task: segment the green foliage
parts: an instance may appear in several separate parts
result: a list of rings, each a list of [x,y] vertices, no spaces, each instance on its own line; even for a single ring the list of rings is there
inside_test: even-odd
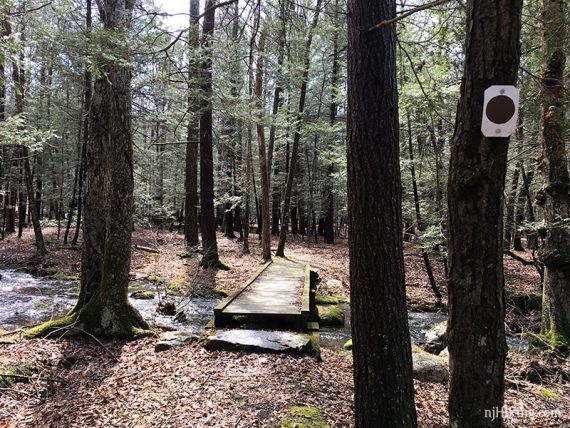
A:
[[[26,146],[33,152],[41,151],[50,139],[59,138],[51,131],[43,131],[28,125],[27,114],[20,114],[10,117],[4,121],[0,121],[0,145],[13,145]]]

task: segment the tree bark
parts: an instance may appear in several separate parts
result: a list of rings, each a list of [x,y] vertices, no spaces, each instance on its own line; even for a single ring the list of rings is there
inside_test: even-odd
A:
[[[567,223],[570,216],[570,181],[564,135],[566,127],[565,118],[565,91],[564,82],[566,35],[565,1],[561,0],[543,0],[543,52],[545,60],[542,78],[542,101],[543,105],[542,128],[542,163],[541,168],[545,185],[538,198],[539,202],[543,209],[545,222],[544,241],[539,252],[539,259],[544,265],[543,299],[541,333],[553,346],[570,346],[570,230]]]
[[[501,415],[494,419],[485,416],[485,410],[502,409],[504,401],[504,369],[506,350],[504,324],[505,318],[503,260],[503,199],[509,138],[484,138],[481,133],[484,91],[491,85],[515,85],[520,57],[520,38],[522,0],[469,0],[466,5],[467,14],[466,55],[461,92],[452,147],[448,185],[448,206],[449,228],[448,246],[449,258],[449,322],[448,329],[450,360],[450,387],[449,410],[451,427],[499,427],[503,424]]]
[[[199,11],[199,0],[190,0],[189,57],[188,86],[189,95],[188,96],[188,110],[189,120],[187,130],[186,161],[185,168],[185,200],[184,205],[185,209],[184,230],[185,244],[188,246],[194,246],[199,244],[198,231],[198,155],[199,123],[197,122],[199,103],[192,94],[194,93],[198,84],[196,75],[198,70],[195,56],[199,49],[199,25],[198,21]]]
[[[353,341],[356,427],[415,427],[417,423],[413,394],[411,345],[408,329],[404,280],[403,250],[401,235],[401,177],[399,163],[399,134],[395,42],[395,32],[390,26],[367,33],[366,29],[381,21],[393,18],[396,12],[396,1],[386,0],[376,2],[353,0],[349,2],[348,33],[348,198],[352,333]]]

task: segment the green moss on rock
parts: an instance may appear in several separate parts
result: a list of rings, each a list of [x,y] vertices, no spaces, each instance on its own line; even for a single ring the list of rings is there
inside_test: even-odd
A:
[[[148,281],[155,283],[162,283],[164,282],[164,278],[160,275],[156,274],[152,274],[147,277]]]
[[[320,324],[324,326],[343,326],[345,321],[345,317],[344,313],[341,308],[337,305],[317,305],[318,316]]]
[[[171,296],[179,295],[185,291],[189,286],[189,276],[185,273],[180,275],[169,282],[167,288],[167,294]]]
[[[280,422],[281,426],[285,428],[330,428],[330,426],[323,417],[317,408],[309,406],[293,406],[289,411],[287,416],[281,419]]]
[[[151,291],[145,290],[138,290],[130,294],[130,297],[134,299],[147,300],[151,300],[155,298],[155,293]]]
[[[349,303],[350,299],[344,296],[326,296],[316,295],[315,300],[316,304],[325,305],[337,305],[343,303]]]

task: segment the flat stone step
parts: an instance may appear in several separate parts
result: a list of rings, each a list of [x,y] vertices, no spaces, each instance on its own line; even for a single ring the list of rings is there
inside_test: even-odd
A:
[[[249,330],[235,329],[218,331],[215,335],[210,337],[206,345],[207,349],[214,350],[237,351],[269,352],[274,353],[288,353],[299,354],[309,351],[311,347],[311,335],[304,333],[297,333],[286,331],[254,330]]]

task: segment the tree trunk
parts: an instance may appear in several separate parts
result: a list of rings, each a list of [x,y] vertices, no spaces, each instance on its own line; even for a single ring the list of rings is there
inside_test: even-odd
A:
[[[77,149],[77,163],[74,172],[74,177],[71,201],[70,202],[66,226],[63,243],[67,244],[70,231],[73,219],[74,212],[77,206],[77,191],[81,166],[82,127],[84,111],[85,106],[83,104],[80,110],[80,119],[78,136]]]
[[[543,67],[542,92],[543,111],[542,122],[542,163],[541,167],[544,179],[544,187],[538,198],[539,202],[543,209],[545,222],[544,241],[539,253],[539,259],[544,265],[543,300],[541,333],[553,346],[570,346],[570,233],[567,222],[570,217],[570,181],[564,135],[566,127],[565,118],[564,81],[566,37],[565,2],[561,0],[543,0],[543,52],[546,63]]]
[[[335,210],[334,187],[334,179],[333,175],[335,170],[335,163],[331,160],[327,168],[327,174],[325,180],[325,220],[324,241],[328,244],[334,244],[334,214]],[[336,25],[333,37],[333,54],[331,80],[331,98],[329,120],[329,124],[332,128],[336,122],[337,110],[337,94],[339,91],[339,56],[338,41],[339,35]],[[335,19],[338,11],[338,0],[336,0],[334,6]],[[333,145],[335,141],[334,132],[330,144]]]
[[[356,427],[415,427],[417,423],[413,396],[412,361],[405,297],[403,252],[401,234],[401,179],[399,163],[399,134],[395,45],[395,31],[389,26],[367,33],[366,29],[384,20],[392,19],[397,11],[395,1],[385,0],[377,2],[353,0],[349,2],[348,31],[348,198],[352,333],[353,341]]]
[[[423,224],[421,214],[421,210],[416,175],[414,160],[413,141],[411,123],[411,118],[409,112],[407,112],[408,132],[408,148],[410,163],[410,170],[412,179],[412,183],[414,202],[416,221],[416,226],[420,234],[423,230]],[[436,306],[440,307],[442,303],[442,296],[434,276],[429,256],[426,250],[422,248],[422,257],[431,288],[436,298]]]
[[[214,33],[215,17],[215,0],[207,0],[206,5],[206,11],[203,22],[202,47],[202,89],[204,98],[200,116],[200,179],[201,225],[203,256],[201,265],[205,267],[220,267],[216,235],[216,224],[214,204],[214,183],[213,150],[212,107],[212,56],[210,50],[212,37]]]
[[[278,246],[276,255],[280,257],[285,257],[284,252],[287,234],[288,222],[288,218],[291,202],[291,197],[299,148],[301,133],[301,128],[304,111],[308,81],[308,77],[310,62],[310,52],[315,28],[318,22],[322,0],[317,0],[317,2],[305,46],[302,79],[301,83],[299,104],[296,121],[292,148],[285,190],[282,213],[280,221],[281,223]]]
[[[189,46],[192,51],[189,54],[188,88],[189,92],[188,101],[188,110],[189,120],[187,130],[186,161],[185,170],[185,211],[184,228],[185,244],[188,246],[194,246],[199,244],[198,231],[198,146],[199,133],[198,114],[199,101],[194,98],[192,94],[198,84],[196,79],[198,68],[196,63],[197,59],[193,57],[199,48],[199,25],[198,21],[199,11],[199,0],[190,0],[190,15]]]
[[[520,56],[520,35],[522,0],[469,0],[466,5],[467,11],[466,58],[451,155],[448,191],[449,241],[449,317],[450,387],[449,410],[451,427],[499,427],[503,425],[500,413],[496,419],[486,417],[485,410],[502,409],[504,401],[504,366],[506,353],[503,260],[503,199],[509,138],[484,138],[481,133],[484,91],[491,85],[515,85]]]
[[[504,245],[505,249],[510,249],[515,233],[515,210],[517,191],[520,173],[520,168],[523,161],[519,161],[515,166],[511,180],[511,185],[509,194],[506,203],[505,226],[504,241]]]
[[[246,144],[246,151],[245,174],[244,197],[245,201],[244,206],[244,227],[243,248],[242,253],[245,255],[250,253],[249,242],[250,220],[250,198],[252,182],[251,177],[253,167],[252,163],[252,149],[251,145],[252,137],[252,133],[251,126],[248,125],[247,129]]]
[[[260,174],[260,178],[262,198],[261,216],[262,232],[262,256],[265,261],[271,260],[271,251],[270,246],[271,242],[270,229],[270,211],[269,190],[268,167],[266,158],[265,135],[263,120],[262,88],[263,80],[263,59],[265,44],[265,34],[263,30],[260,35],[258,48],[259,54],[256,70],[255,87],[255,95],[259,112],[257,127]]]
[[[44,258],[46,253],[46,249],[40,223],[39,214],[36,206],[35,193],[33,184],[33,180],[30,163],[30,154],[27,146],[21,146],[20,155],[21,153],[23,168],[23,178],[25,185],[31,215],[35,238],[36,248],[36,255],[41,262]],[[12,65],[13,69],[12,74],[16,88],[15,93],[15,112],[17,116],[23,113],[24,104],[24,81],[25,77],[23,59],[23,52],[20,56],[20,64],[14,63]],[[20,194],[20,220],[19,225],[21,237],[22,220],[25,220],[25,210],[23,202],[23,191]]]
[[[519,181],[521,170],[523,167],[523,161],[520,160],[516,162],[511,181],[510,191],[506,203],[505,225],[504,240],[504,245],[506,249],[510,249],[512,243],[514,244],[515,250],[520,251],[517,247],[515,240],[517,225],[516,213],[517,209],[517,198],[519,185]],[[516,132],[516,136],[519,156],[524,142],[523,117],[520,113],[518,128]]]

